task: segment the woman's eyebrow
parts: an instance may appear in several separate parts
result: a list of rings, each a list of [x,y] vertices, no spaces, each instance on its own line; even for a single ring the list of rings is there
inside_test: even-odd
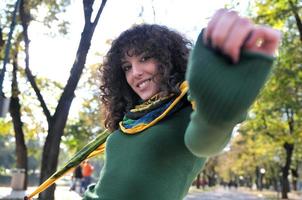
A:
[[[121,65],[123,65],[129,63],[129,61],[125,59],[121,59]]]
[[[122,62],[126,62],[127,60],[125,56],[124,56],[120,58],[121,63]]]

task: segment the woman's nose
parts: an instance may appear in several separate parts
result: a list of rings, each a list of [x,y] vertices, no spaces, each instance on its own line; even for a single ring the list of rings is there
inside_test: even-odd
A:
[[[132,73],[134,77],[138,77],[142,76],[143,72],[142,67],[138,64],[133,64],[132,69]]]

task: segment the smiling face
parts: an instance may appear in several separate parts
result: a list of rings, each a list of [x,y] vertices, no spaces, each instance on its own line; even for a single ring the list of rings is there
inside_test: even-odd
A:
[[[138,55],[134,55],[130,56],[126,54],[123,60],[122,61],[122,68],[125,74],[126,79],[128,84],[139,97],[143,100],[147,100],[159,92],[160,92],[160,88],[158,83],[159,82],[155,81],[158,75],[158,67],[159,63],[153,58],[144,54]]]

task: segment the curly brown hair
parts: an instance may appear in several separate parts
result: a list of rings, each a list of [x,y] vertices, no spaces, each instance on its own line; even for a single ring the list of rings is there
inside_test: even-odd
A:
[[[179,84],[185,79],[185,75],[188,58],[189,53],[193,44],[181,34],[164,26],[159,25],[141,24],[142,25],[137,25],[125,31],[116,39],[112,43],[111,47],[105,57],[101,70],[101,101],[103,106],[105,118],[105,127],[112,131],[118,129],[118,124],[122,119],[126,112],[139,103],[140,99],[134,92],[127,83],[126,78],[121,66],[123,57],[131,51],[131,54],[137,56],[144,53],[155,59],[159,62],[158,70],[160,75],[160,91],[164,91],[165,94],[170,93],[178,93],[180,92],[178,88]]]

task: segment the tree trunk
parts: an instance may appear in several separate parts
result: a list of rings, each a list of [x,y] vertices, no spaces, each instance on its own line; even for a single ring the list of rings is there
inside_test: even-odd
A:
[[[1,95],[5,96],[4,95],[2,88],[3,88],[3,84],[6,68],[6,64],[9,63],[10,52],[11,46],[11,41],[12,39],[15,26],[17,17],[17,12],[19,7],[20,1],[21,0],[17,0],[15,4],[13,13],[12,17],[12,21],[10,26],[10,30],[8,36],[8,38],[6,42],[5,52],[5,56],[3,62],[3,66],[0,73],[0,89]],[[1,31],[1,38],[2,36],[2,29]],[[1,39],[3,39],[2,37]],[[1,42],[3,42],[2,40]]]
[[[10,104],[10,112],[12,119],[15,134],[16,154],[16,167],[19,168],[25,169],[25,179],[23,185],[23,189],[26,190],[27,188],[27,168],[28,170],[27,163],[27,148],[25,143],[23,129],[22,130],[23,124],[21,120],[21,107],[19,102],[19,98],[18,96],[20,92],[19,93],[17,78],[17,67],[18,69],[17,56],[18,52],[15,52],[15,55],[13,63],[13,70],[12,87],[11,85],[12,90],[12,94]]]
[[[255,173],[255,178],[256,176],[255,182],[257,190],[260,190],[260,170],[259,166],[256,166]]]
[[[196,181],[196,188],[199,189],[200,187],[200,172],[197,176]]]
[[[55,172],[57,168],[59,152],[60,148],[59,149],[61,138],[63,131],[64,127],[60,127],[55,123],[53,123],[49,129],[43,149],[42,162],[40,179],[40,183],[44,182],[49,176]],[[42,200],[53,200],[54,198],[55,184],[40,194],[39,199]]]
[[[292,174],[292,190],[297,191],[297,181],[299,177],[298,171],[298,167],[295,169],[292,168],[291,170]]]
[[[41,169],[40,183],[44,182],[49,176],[55,172],[57,168],[60,146],[61,138],[63,134],[71,104],[74,97],[74,92],[76,88],[85,65],[86,59],[87,54],[90,47],[91,41],[94,31],[106,2],[106,0],[102,0],[102,2],[100,6],[94,21],[91,23],[92,7],[95,0],[83,0],[84,11],[85,19],[85,24],[84,29],[82,33],[80,42],[74,63],[71,70],[71,74],[69,78],[62,94],[60,98],[55,112],[53,116],[49,121],[49,126],[48,133],[43,150]],[[39,199],[42,200],[54,200],[54,195],[55,185],[54,185],[44,192],[40,194]]]
[[[298,9],[294,3],[290,0],[289,1],[290,6],[295,18],[298,31],[299,31],[300,40],[302,43],[302,23],[301,18],[300,18]]]
[[[3,46],[4,48],[5,40],[4,42],[3,36],[2,27],[0,27],[0,51],[1,53]],[[0,56],[1,61],[3,59],[1,55]]]
[[[290,166],[291,164],[291,160],[293,152],[294,147],[293,144],[285,143],[284,146],[286,153],[286,162],[283,168],[282,169],[282,198],[284,199],[288,199],[288,193],[290,190],[289,182],[288,178]]]
[[[29,67],[29,46],[30,40],[28,34],[28,27],[30,23],[31,16],[28,9],[26,9],[27,4],[26,6],[27,1],[21,0],[19,14],[20,12],[20,18],[23,30],[22,33],[24,42],[25,50],[25,71],[27,78],[35,92],[42,108],[44,114],[49,125],[51,119],[51,115],[48,109],[40,90],[37,85]]]

